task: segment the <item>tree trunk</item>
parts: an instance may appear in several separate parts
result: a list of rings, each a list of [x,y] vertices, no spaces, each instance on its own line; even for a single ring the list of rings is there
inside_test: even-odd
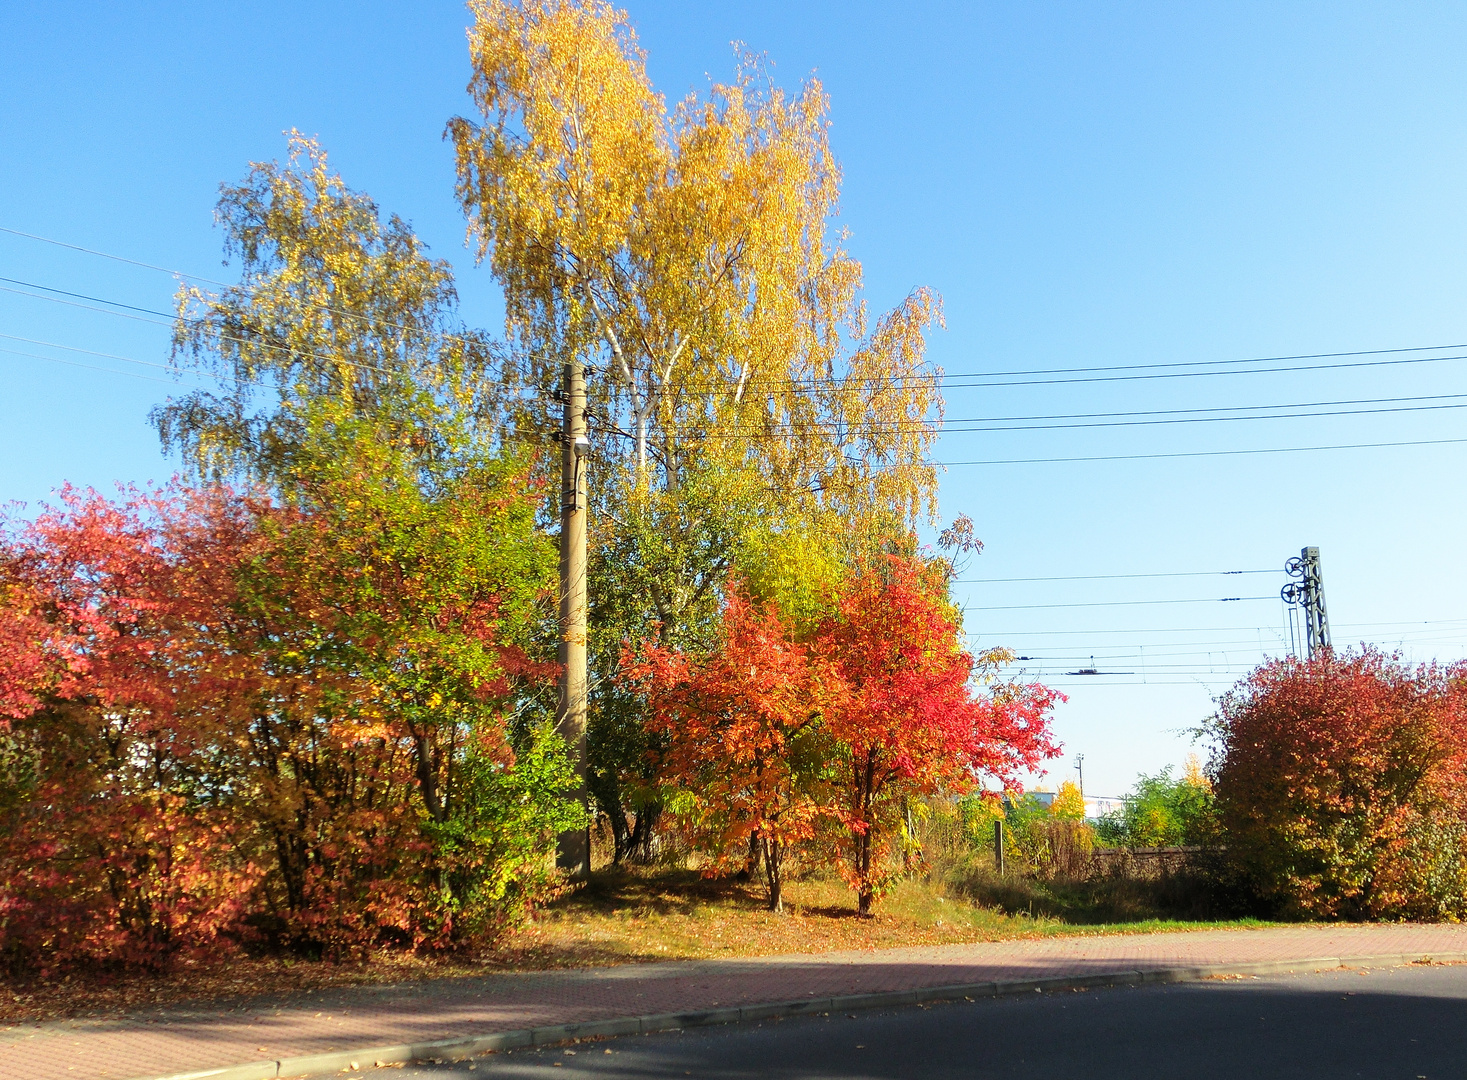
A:
[[[654,862],[658,853],[658,846],[654,828],[661,811],[661,804],[654,802],[637,811],[634,824],[627,844],[627,856],[630,861],[645,865]]]
[[[872,847],[871,826],[868,822],[868,828],[857,836],[857,851],[858,907],[857,914],[861,917],[869,917],[874,899],[874,891],[871,881],[871,865]]]
[[[630,830],[624,810],[618,800],[603,805],[613,833],[613,865],[620,867],[630,848]]]
[[[759,839],[761,844],[769,910],[778,914],[782,913],[783,864],[786,850],[779,840],[767,837]]]
[[[857,851],[856,866],[858,886],[858,917],[868,917],[874,900],[874,887],[872,877],[872,865],[874,834],[876,827],[874,808],[874,792],[876,776],[876,765],[874,751],[868,749],[861,777],[862,784],[860,793],[861,813],[865,828],[857,835]]]
[[[758,831],[754,829],[748,837],[748,850],[744,867],[736,874],[736,880],[743,881],[751,881],[760,873],[762,854],[760,835]]]

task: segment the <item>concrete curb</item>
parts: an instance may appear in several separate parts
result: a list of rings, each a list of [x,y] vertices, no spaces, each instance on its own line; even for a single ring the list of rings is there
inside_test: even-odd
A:
[[[1467,952],[1428,955],[1400,954],[1337,957],[1139,970],[1127,969],[1080,976],[1063,976],[1014,981],[991,981],[758,1004],[747,1006],[581,1022],[418,1043],[374,1047],[258,1062],[140,1080],[280,1080],[436,1059],[454,1060],[472,1057],[486,1052],[556,1044],[586,1038],[641,1034],[817,1013],[880,1009],[962,999],[995,998],[1038,992],[1153,983],[1182,983],[1226,975],[1271,975],[1323,970],[1345,966],[1402,966],[1425,960],[1440,962],[1467,962]]]

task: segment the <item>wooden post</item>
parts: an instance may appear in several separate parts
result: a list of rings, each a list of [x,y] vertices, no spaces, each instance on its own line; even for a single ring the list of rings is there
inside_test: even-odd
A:
[[[994,822],[994,855],[996,871],[999,876],[1005,876],[1004,831],[1004,821],[1000,819]]]
[[[564,366],[562,446],[562,487],[560,557],[559,661],[561,665],[556,728],[569,747],[574,767],[582,783],[572,797],[585,804],[588,794],[586,783],[587,671],[587,475],[589,443],[586,424],[586,391],[584,369],[578,356]],[[557,865],[576,878],[584,878],[590,871],[589,829],[578,829],[561,833],[557,845]]]

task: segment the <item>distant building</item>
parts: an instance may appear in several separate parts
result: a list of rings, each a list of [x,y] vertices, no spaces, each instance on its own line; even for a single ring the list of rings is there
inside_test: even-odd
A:
[[[1084,815],[1087,820],[1094,820],[1124,809],[1125,801],[1122,797],[1085,796],[1084,801]]]

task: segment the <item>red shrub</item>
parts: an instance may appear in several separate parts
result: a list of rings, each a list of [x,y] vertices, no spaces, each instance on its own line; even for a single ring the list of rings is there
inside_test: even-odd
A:
[[[1261,667],[1221,699],[1213,722],[1220,746],[1214,766],[1217,803],[1229,855],[1263,897],[1291,911],[1318,916],[1356,918],[1462,918],[1467,910],[1467,670],[1430,665],[1412,669],[1397,658],[1366,647],[1357,653],[1329,653],[1311,660],[1275,660]]]

